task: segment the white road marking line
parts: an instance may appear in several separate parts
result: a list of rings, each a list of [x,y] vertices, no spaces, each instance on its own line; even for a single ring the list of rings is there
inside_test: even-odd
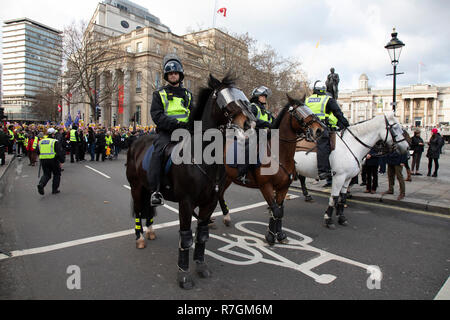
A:
[[[450,300],[450,277],[449,277],[434,299],[435,300]]]
[[[135,230],[131,229],[92,237],[71,241],[61,243],[42,247],[22,250],[18,250],[10,252],[11,257],[4,254],[0,254],[0,261],[12,258],[37,254],[44,253],[48,252],[81,245],[116,238],[130,235],[134,234]],[[231,209],[229,213],[234,213],[268,205],[265,201],[254,204]],[[153,226],[154,230],[175,226],[179,224],[179,220],[158,224]],[[211,216],[218,216],[222,215],[222,211],[218,211]],[[174,212],[178,213],[178,210],[171,207],[167,206]],[[291,195],[291,199],[299,197],[295,195]],[[124,187],[129,188],[129,187],[124,185]],[[193,217],[193,222],[195,219]]]
[[[111,177],[91,167],[87,165],[85,165],[85,167],[105,177],[109,179],[111,179]]]
[[[450,219],[450,216],[445,214],[435,213],[418,209],[407,208],[401,207],[394,205],[383,204],[360,200],[351,199],[347,199],[348,202],[351,202],[376,207],[393,209],[401,211],[408,213],[413,213],[425,215],[430,216],[439,217],[443,218]],[[316,196],[329,199],[327,198],[331,197],[329,195],[325,195],[321,193],[312,191],[309,191],[310,194]],[[290,188],[288,190],[300,193],[303,191]]]

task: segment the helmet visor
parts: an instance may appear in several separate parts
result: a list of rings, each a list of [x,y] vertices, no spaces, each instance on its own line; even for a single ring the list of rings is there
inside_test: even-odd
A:
[[[226,88],[222,90],[217,94],[217,103],[222,110],[231,103],[234,102],[241,108],[243,112],[249,119],[254,120],[254,115],[250,112],[249,105],[250,107],[250,102],[242,91],[236,88]]]

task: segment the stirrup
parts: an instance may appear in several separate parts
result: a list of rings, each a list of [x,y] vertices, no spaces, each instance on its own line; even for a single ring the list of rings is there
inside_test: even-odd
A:
[[[236,179],[240,182],[245,185],[245,184],[249,183],[249,181],[246,176],[248,174],[243,174],[245,175],[240,176],[239,175]]]
[[[151,206],[159,206],[164,205],[164,199],[161,193],[157,191],[158,192],[154,192],[151,196],[150,202]]]

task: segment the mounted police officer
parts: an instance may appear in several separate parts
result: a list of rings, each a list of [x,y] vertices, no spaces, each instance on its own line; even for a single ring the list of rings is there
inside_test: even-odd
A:
[[[329,160],[329,156],[331,152],[330,139],[329,131],[335,131],[339,128],[342,129],[350,126],[347,120],[344,116],[336,100],[327,94],[325,87],[320,82],[317,86],[317,83],[321,81],[316,81],[314,85],[313,94],[306,99],[305,103],[319,118],[326,126],[326,128],[317,143],[317,158],[319,178],[321,180],[332,178],[331,168]]]
[[[187,129],[188,122],[193,103],[192,93],[181,85],[184,78],[184,72],[182,64],[179,58],[174,54],[169,54],[164,57],[163,66],[164,78],[169,84],[154,92],[150,113],[153,121],[156,125],[156,137],[153,144],[154,148],[149,170],[147,174],[150,190],[152,192],[151,199],[151,206],[163,205],[163,198],[160,192],[160,182],[162,171],[163,152],[165,148],[171,141],[171,135],[173,131],[180,128]]]
[[[266,108],[267,100],[272,94],[271,90],[264,86],[259,86],[252,91],[250,102],[250,110],[256,119],[256,125],[255,127],[257,130],[270,129],[271,125],[274,120],[272,113]],[[237,165],[238,173],[237,180],[241,181],[244,185],[247,181],[246,176],[248,172],[251,164],[247,163]]]
[[[44,189],[46,185],[51,178],[53,172],[52,189],[52,194],[56,194],[60,192],[59,189],[61,174],[61,165],[65,160],[65,153],[59,141],[54,138],[56,131],[54,128],[49,128],[47,131],[47,135],[39,143],[39,155],[40,161],[43,171],[43,175],[40,180],[38,186],[37,186],[39,194],[44,195]]]

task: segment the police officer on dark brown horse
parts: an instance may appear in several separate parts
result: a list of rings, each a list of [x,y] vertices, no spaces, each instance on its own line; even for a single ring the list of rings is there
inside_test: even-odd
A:
[[[192,93],[181,85],[184,78],[184,72],[182,64],[179,58],[174,54],[169,54],[164,57],[163,67],[164,73],[164,78],[169,84],[159,89],[153,93],[153,98],[150,112],[152,119],[156,125],[156,131],[157,135],[154,142],[154,149],[149,169],[147,174],[151,193],[152,193],[150,202],[152,206],[158,206],[164,204],[163,198],[160,189],[161,172],[164,150],[171,140],[171,135],[173,131],[180,128],[187,129],[189,117],[193,104]]]

